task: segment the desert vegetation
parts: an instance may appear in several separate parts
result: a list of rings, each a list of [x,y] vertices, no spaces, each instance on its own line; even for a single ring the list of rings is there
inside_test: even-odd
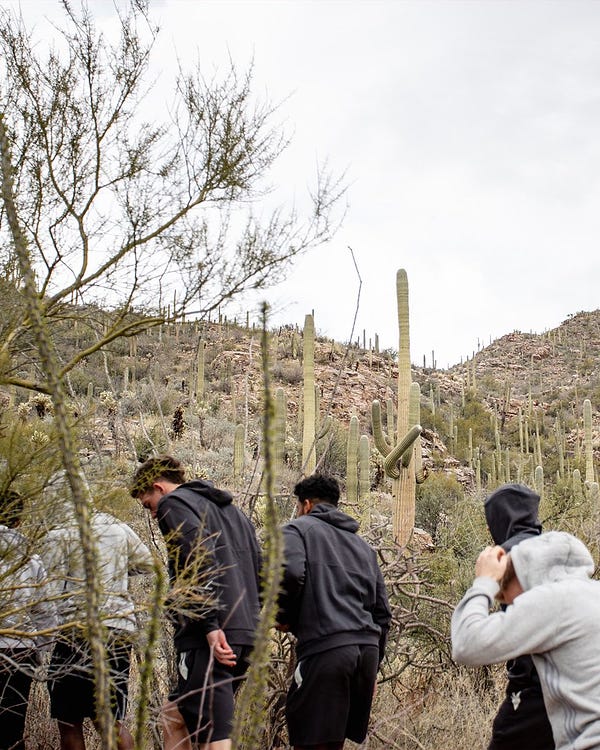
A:
[[[377,547],[394,608],[394,624],[382,672],[367,746],[408,748],[483,745],[502,686],[502,667],[473,670],[456,667],[450,658],[449,619],[454,605],[471,581],[474,559],[488,540],[481,505],[487,491],[507,480],[537,485],[542,494],[542,518],[545,528],[564,528],[582,537],[597,555],[598,504],[594,478],[586,477],[590,452],[593,472],[597,465],[597,412],[583,405],[598,387],[593,374],[578,375],[571,340],[585,332],[585,346],[595,354],[600,335],[600,313],[581,313],[552,331],[538,337],[514,333],[475,354],[474,358],[445,372],[411,367],[411,378],[421,384],[422,432],[418,447],[427,478],[415,487],[415,527],[405,545],[394,539],[392,480],[385,475],[382,456],[375,446],[369,412],[375,395],[390,398],[394,424],[397,358],[315,337],[315,423],[329,425],[315,430],[317,464],[339,477],[347,489],[345,510],[360,519],[362,532]],[[303,366],[303,331],[290,327],[262,332],[259,321],[240,324],[222,317],[213,321],[165,323],[123,344],[115,343],[81,363],[69,377],[67,404],[93,503],[128,521],[162,557],[164,553],[155,528],[127,494],[127,481],[139,461],[156,452],[170,451],[183,459],[192,475],[207,477],[236,492],[236,501],[251,515],[266,543],[270,495],[276,523],[286,522],[294,510],[290,491],[303,472],[304,383],[285,374]],[[52,400],[14,385],[2,387],[2,486],[25,492],[31,510],[26,528],[33,539],[52,523],[52,476],[61,465]],[[246,731],[238,747],[285,747],[282,702],[291,665],[291,638],[269,631],[267,680],[260,687],[266,717],[259,725],[261,735],[248,744]],[[168,682],[169,638],[152,581],[138,583],[140,637],[138,664],[148,663],[143,648],[153,606],[160,626],[153,652],[143,748],[158,740],[152,721]],[[264,379],[261,337],[269,352],[272,456],[266,456]],[[52,728],[42,707],[32,715],[30,747],[49,747]],[[359,467],[351,429],[364,436],[369,447],[367,464]],[[56,336],[67,352],[80,332],[67,325]],[[139,685],[134,680],[130,720],[135,724]],[[34,691],[33,704],[44,706],[44,686],[41,682]],[[554,353],[542,360],[531,358],[539,349],[554,346]],[[251,720],[257,701],[244,708],[244,720]],[[524,352],[519,363],[512,354],[517,341]],[[573,360],[571,378],[564,376]]]
[[[579,312],[554,330],[540,334],[508,333],[449,370],[410,365],[408,276],[402,269],[388,291],[398,299],[399,350],[380,353],[376,332],[370,345],[364,332],[345,344],[319,337],[318,320],[307,314],[304,327],[270,327],[267,310],[249,310],[244,320],[227,319],[225,302],[250,288],[267,287],[297,254],[332,235],[336,207],[343,191],[337,179],[320,176],[311,213],[303,218],[278,208],[260,226],[250,211],[241,222],[231,218],[259,197],[263,181],[286,141],[271,125],[272,107],[254,107],[250,74],[231,69],[221,81],[206,81],[197,70],[181,74],[173,123],[145,124],[138,109],[156,31],[142,2],[121,19],[121,40],[112,47],[97,31],[91,16],[66,6],[62,50],[39,51],[19,19],[4,12],[0,18],[0,54],[4,63],[0,118],[2,209],[0,216],[0,287],[4,304],[0,328],[0,491],[18,491],[27,500],[23,531],[34,549],[42,536],[61,519],[55,508],[67,501],[75,511],[85,558],[85,604],[80,617],[93,645],[94,670],[103,718],[100,738],[90,735],[90,747],[115,748],[108,708],[103,626],[98,614],[98,577],[90,518],[93,508],[106,509],[131,525],[156,553],[156,573],[135,583],[139,630],[129,712],[138,748],[160,747],[156,712],[168,688],[171,665],[169,626],[164,615],[165,551],[154,524],[128,494],[128,481],[140,460],[169,451],[185,463],[189,476],[205,477],[230,490],[255,523],[266,552],[264,608],[253,667],[240,701],[234,746],[248,750],[286,747],[283,704],[292,661],[292,637],[271,630],[281,554],[277,527],[293,514],[292,486],[313,469],[331,472],[344,484],[344,509],[360,520],[362,534],[377,548],[393,608],[393,625],[365,747],[402,749],[483,747],[502,688],[502,667],[463,670],[450,660],[449,622],[452,609],[470,583],[475,557],[488,540],[481,504],[487,492],[508,480],[528,483],[542,495],[541,519],[546,529],[565,529],[583,538],[598,560],[598,404],[600,400],[600,312]],[[32,693],[28,729],[29,750],[57,747],[41,670]]]

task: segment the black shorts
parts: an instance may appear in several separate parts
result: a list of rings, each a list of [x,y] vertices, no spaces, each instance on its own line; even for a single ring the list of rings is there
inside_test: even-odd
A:
[[[56,643],[51,660],[49,688],[51,701],[51,716],[64,723],[75,724],[81,723],[85,717],[96,718],[92,661],[88,643],[84,640],[75,637],[68,640],[60,640]],[[105,645],[109,671],[111,702],[111,709],[116,721],[124,718],[127,705],[131,647],[131,635],[124,631],[112,631]]]
[[[327,743],[342,743],[346,737],[356,743],[362,743],[366,737],[379,661],[379,648],[374,645],[351,645],[332,649],[304,658],[298,662],[287,697],[286,714],[290,744],[303,746]]]
[[[501,705],[493,722],[492,735],[488,750],[554,750],[555,746],[551,726],[548,719],[541,689],[539,685],[513,690],[509,686],[505,699]]]
[[[249,665],[250,646],[230,645],[237,658],[235,667],[226,667],[210,657],[210,648],[207,646],[177,653],[177,684],[175,690],[169,695],[169,699],[176,704],[185,722],[192,741],[201,744],[230,738],[231,733],[234,705],[234,695]]]
[[[19,743],[23,737],[30,689],[32,681],[32,672],[38,663],[35,650],[25,649],[1,649],[0,654],[0,747],[25,747]]]

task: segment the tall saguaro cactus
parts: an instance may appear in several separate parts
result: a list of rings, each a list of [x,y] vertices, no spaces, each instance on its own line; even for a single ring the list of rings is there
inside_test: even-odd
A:
[[[304,378],[303,391],[303,431],[302,456],[303,474],[308,476],[314,473],[316,464],[316,432],[315,428],[316,408],[314,370],[314,346],[315,338],[314,319],[312,314],[306,314],[305,319],[303,341],[303,374]]]
[[[595,481],[595,476],[593,460],[592,433],[592,408],[590,399],[585,399],[583,403],[584,429],[585,457],[585,462],[586,466],[585,473],[585,479],[586,483],[591,483]]]
[[[279,386],[275,393],[274,441],[275,473],[276,478],[280,479],[284,464],[286,431],[287,403],[285,392],[283,388]]]
[[[347,465],[346,488],[347,501],[351,504],[358,502],[358,459],[359,437],[359,420],[357,416],[353,415],[350,420],[347,444]]]
[[[205,342],[200,339],[198,346],[196,368],[196,398],[198,405],[204,400],[205,377]]]
[[[408,283],[406,271],[401,268],[396,275],[399,334],[397,396],[397,442],[394,446],[393,438],[384,435],[381,418],[381,408],[378,400],[372,403],[373,432],[376,446],[384,457],[384,470],[392,480],[393,512],[393,532],[395,540],[402,545],[407,543],[414,527],[416,494],[414,448],[422,430],[419,424],[410,425],[410,398],[411,382]]]

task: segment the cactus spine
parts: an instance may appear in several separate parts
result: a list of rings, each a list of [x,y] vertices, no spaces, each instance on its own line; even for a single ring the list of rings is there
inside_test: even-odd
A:
[[[407,273],[403,268],[397,272],[397,293],[399,336],[397,398],[397,444],[392,448],[393,439],[384,435],[381,420],[381,409],[378,401],[373,402],[372,411],[374,438],[378,449],[384,456],[384,471],[392,478],[393,516],[393,530],[395,541],[404,546],[410,538],[414,526],[416,489],[415,482],[415,461],[411,461],[415,448],[415,443],[423,429],[418,425],[409,426],[409,416],[411,377],[410,354],[408,289]],[[398,465],[405,453],[407,455],[408,466]]]

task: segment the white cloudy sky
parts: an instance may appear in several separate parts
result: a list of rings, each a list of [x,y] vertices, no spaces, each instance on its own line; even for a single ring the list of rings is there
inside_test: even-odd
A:
[[[337,171],[347,170],[349,205],[345,223],[333,241],[303,258],[284,285],[267,293],[279,322],[300,322],[314,308],[317,330],[341,341],[349,338],[359,281],[347,246],[353,247],[363,284],[356,333],[379,334],[382,347],[397,347],[395,272],[405,267],[410,287],[412,360],[419,365],[434,349],[438,367],[455,364],[482,343],[515,329],[540,332],[555,326],[572,313],[599,308],[597,287],[600,276],[600,26],[600,2],[571,0],[467,0],[313,0],[242,1],[162,0],[150,4],[163,29],[154,60],[167,72],[178,55],[184,62],[198,53],[207,71],[226,66],[228,54],[242,66],[254,58],[256,91],[282,103],[279,113],[294,136],[276,177],[292,193],[308,186],[317,161],[327,158]],[[22,0],[24,18],[56,11],[56,0]],[[110,2],[91,0],[90,7],[101,15],[112,12]]]

